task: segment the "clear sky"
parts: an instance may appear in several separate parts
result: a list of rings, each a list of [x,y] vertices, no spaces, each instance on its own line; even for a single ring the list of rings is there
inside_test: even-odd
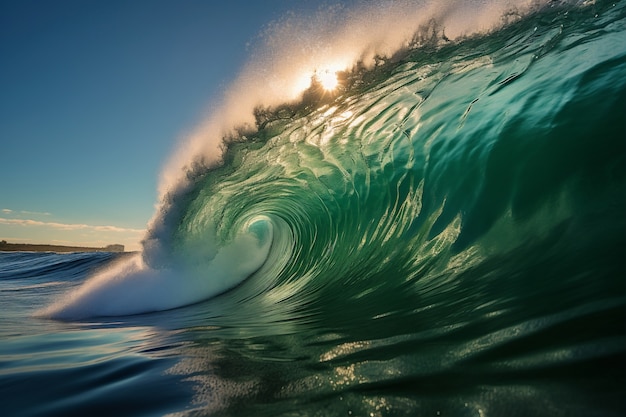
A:
[[[179,141],[203,119],[245,62],[265,26],[290,12],[317,8],[315,1],[279,0],[258,1],[240,0],[218,1],[102,0],[0,0],[0,238],[12,242],[71,244],[98,246],[115,243],[125,244],[128,251],[137,249],[147,223],[154,213],[160,171]]]

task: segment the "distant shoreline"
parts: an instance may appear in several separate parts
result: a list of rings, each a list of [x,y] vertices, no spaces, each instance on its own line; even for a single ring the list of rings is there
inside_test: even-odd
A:
[[[74,246],[68,246],[45,244],[34,244],[8,243],[5,241],[0,241],[0,251],[13,252],[55,252],[59,253],[76,252],[124,252],[124,246],[117,244],[109,245],[102,248]]]

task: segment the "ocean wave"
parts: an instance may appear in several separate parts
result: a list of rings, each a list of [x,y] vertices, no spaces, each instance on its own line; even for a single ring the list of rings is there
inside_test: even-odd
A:
[[[260,90],[268,100],[241,105],[257,118],[254,126],[244,124],[229,133],[217,127],[218,139],[197,134],[185,152],[185,171],[168,190],[146,236],[142,253],[101,273],[42,314],[65,319],[139,313],[169,309],[206,300],[231,290],[224,299],[241,311],[232,314],[261,317],[263,309],[278,310],[269,320],[319,317],[343,312],[337,323],[407,315],[429,308],[450,319],[439,325],[451,326],[454,306],[497,314],[514,295],[506,287],[524,285],[512,278],[565,260],[576,263],[571,253],[592,253],[597,238],[603,241],[603,261],[615,265],[613,246],[623,247],[624,172],[623,113],[626,94],[626,50],[624,42],[624,4],[598,1],[591,5],[551,4],[507,14],[508,24],[486,34],[452,38],[445,23],[463,9],[457,4],[442,21],[419,18],[423,32],[411,32],[416,43],[379,56],[366,66],[362,49],[355,56],[359,64],[339,72],[336,90],[326,91],[318,78],[321,66],[306,75],[314,79],[299,100],[278,104],[269,88]],[[547,286],[541,298],[580,284],[563,265],[556,274],[565,274],[554,288]],[[615,286],[610,273],[599,277],[595,289],[602,293]],[[480,288],[494,301],[486,307],[471,293]],[[230,100],[240,97],[235,86]],[[569,303],[581,301],[575,293]]]

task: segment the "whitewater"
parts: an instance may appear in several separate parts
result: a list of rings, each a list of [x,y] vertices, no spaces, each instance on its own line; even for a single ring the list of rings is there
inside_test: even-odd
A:
[[[138,254],[0,254],[0,305],[5,313],[0,322],[0,393],[7,415],[89,415],[382,416],[392,415],[513,416],[624,416],[626,231],[626,5],[621,1],[519,2],[417,2],[400,1],[321,9],[316,16],[290,15],[268,26],[260,44],[219,106],[180,145],[163,171],[159,205]]]

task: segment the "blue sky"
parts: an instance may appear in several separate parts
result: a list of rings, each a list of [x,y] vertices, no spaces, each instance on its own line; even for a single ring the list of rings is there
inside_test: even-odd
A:
[[[137,249],[147,223],[154,213],[160,171],[180,139],[203,119],[246,61],[265,26],[288,12],[317,7],[315,3],[292,0],[248,1],[178,1],[138,0],[132,1],[0,0],[0,197],[0,239],[17,242],[99,245],[122,242],[129,249]]]

